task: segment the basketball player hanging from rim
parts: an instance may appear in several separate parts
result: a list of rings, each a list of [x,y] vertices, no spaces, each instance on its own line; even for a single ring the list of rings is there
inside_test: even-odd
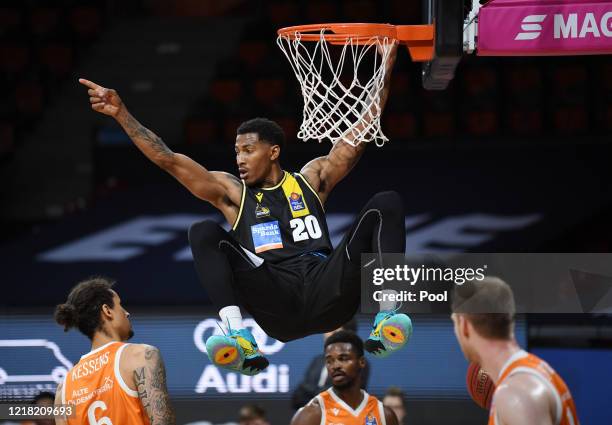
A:
[[[298,174],[282,170],[280,158],[285,137],[277,123],[259,117],[239,125],[235,144],[236,160],[240,178],[226,172],[209,171],[187,156],[171,151],[161,138],[138,122],[129,112],[115,90],[106,88],[87,80],[79,79],[88,89],[92,109],[115,118],[138,148],[152,161],[173,176],[198,198],[209,202],[221,212],[233,229],[228,233],[212,220],[195,223],[189,228],[189,240],[199,278],[229,331],[225,336],[211,336],[206,343],[208,355],[217,366],[251,375],[257,374],[268,365],[250,331],[243,326],[240,305],[251,315],[268,335],[284,342],[337,329],[353,317],[360,303],[360,258],[362,253],[405,253],[404,212],[401,197],[396,192],[380,192],[367,202],[338,247],[332,250],[323,205],[333,189],[357,163],[367,144],[335,143],[328,154],[308,162]],[[408,316],[394,312],[396,303],[382,302],[365,349],[381,358],[400,349],[411,335],[412,325]],[[380,108],[384,107],[389,93],[389,76],[395,60],[397,45],[387,45],[385,69],[387,73],[380,94]],[[371,114],[366,113],[363,125]]]

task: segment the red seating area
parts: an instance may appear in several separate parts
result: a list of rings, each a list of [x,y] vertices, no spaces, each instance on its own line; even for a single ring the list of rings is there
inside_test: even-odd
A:
[[[410,61],[406,51],[401,48],[393,74],[390,97],[383,119],[383,130],[391,140],[464,139],[520,136],[536,139],[563,136],[582,136],[609,133],[612,129],[612,60],[609,56],[554,58],[498,58],[466,57],[459,65],[455,79],[448,90],[441,92],[427,92],[421,86],[421,66]],[[421,22],[420,2],[360,0],[325,1],[315,0],[250,2],[243,0],[216,2],[209,0],[184,0],[173,2],[154,0],[146,2],[146,13],[163,16],[240,17],[248,22],[238,45],[219,65],[207,93],[192,105],[191,112],[184,122],[185,141],[190,144],[211,143],[233,143],[236,123],[257,116],[265,116],[282,123],[291,143],[302,120],[300,87],[287,60],[275,44],[276,30],[284,26],[316,22],[348,21],[385,22],[414,24]],[[120,12],[110,9],[106,0],[61,0],[56,2],[7,0],[0,3],[0,88],[4,94],[0,100],[0,159],[11,153],[70,75],[80,57],[97,38],[114,13],[124,13],[131,8],[141,17],[144,2],[122,3]]]
[[[441,92],[428,92],[421,87],[420,64],[411,63],[405,50],[400,50],[392,79],[390,98],[383,119],[383,130],[391,140],[412,140],[434,138],[484,139],[519,136],[534,139],[599,134],[610,131],[612,111],[611,101],[612,61],[607,57],[525,58],[498,58],[466,57],[460,64],[455,79],[448,90]],[[299,86],[286,59],[275,44],[276,30],[284,26],[318,22],[364,22],[421,23],[420,2],[391,1],[382,3],[370,0],[347,0],[335,2],[312,0],[295,2],[269,1],[259,8],[254,6],[245,14],[253,17],[232,57],[220,65],[207,95],[200,100],[185,125],[187,143],[233,142],[235,135],[232,123],[257,116],[264,116],[284,123],[289,142],[295,141],[295,129],[300,126],[302,101]]]
[[[3,1],[0,5],[0,88],[4,94],[0,102],[0,159],[7,157],[16,148],[22,135],[32,128],[33,123],[40,117],[45,106],[52,101],[52,95],[61,89],[61,85],[69,76],[79,57],[90,43],[98,37],[102,29],[105,6],[105,1],[75,1],[50,2],[40,1]]]

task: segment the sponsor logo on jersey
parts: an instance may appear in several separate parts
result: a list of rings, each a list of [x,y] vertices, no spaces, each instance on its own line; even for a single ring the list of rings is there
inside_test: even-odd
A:
[[[279,224],[277,220],[272,221],[251,226],[252,238],[256,254],[258,253],[273,249],[283,248],[283,246]]]
[[[259,192],[255,195],[258,202],[259,203],[261,203],[263,198],[263,193],[261,192]]]
[[[295,192],[292,192],[289,198],[289,201],[292,211],[300,211],[305,209],[305,206],[302,197],[302,195]]]
[[[86,403],[90,401],[95,397],[100,397],[103,393],[113,390],[114,382],[112,378],[108,376],[104,376],[104,381],[99,387],[91,391],[87,387],[82,387],[77,390],[73,390],[71,398],[67,400],[67,403],[77,406]]]
[[[332,412],[334,416],[338,416],[339,412],[339,409],[338,408],[334,408],[333,407]]]
[[[365,425],[377,425],[377,421],[375,417],[371,414],[368,414],[365,419]]]
[[[260,219],[261,218],[269,217],[270,215],[270,209],[258,203],[256,208],[255,211],[256,218]]]

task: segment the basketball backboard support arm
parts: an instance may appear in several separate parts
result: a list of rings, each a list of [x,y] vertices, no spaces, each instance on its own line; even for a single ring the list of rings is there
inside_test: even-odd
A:
[[[430,90],[445,90],[455,74],[455,70],[464,53],[464,39],[463,35],[464,17],[463,1],[423,0],[424,21],[428,24],[434,24],[435,31],[434,38],[434,56],[432,60],[423,64],[422,69],[422,80],[424,88]]]

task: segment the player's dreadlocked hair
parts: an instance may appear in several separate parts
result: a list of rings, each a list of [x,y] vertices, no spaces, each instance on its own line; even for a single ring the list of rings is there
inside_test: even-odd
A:
[[[111,289],[115,282],[101,277],[93,277],[77,284],[71,291],[66,302],[57,306],[55,312],[55,319],[57,323],[63,326],[65,331],[67,331],[74,326],[90,339],[93,339],[94,331],[101,329],[101,320],[100,313],[103,305],[105,304],[112,308],[114,307],[113,296]]]

